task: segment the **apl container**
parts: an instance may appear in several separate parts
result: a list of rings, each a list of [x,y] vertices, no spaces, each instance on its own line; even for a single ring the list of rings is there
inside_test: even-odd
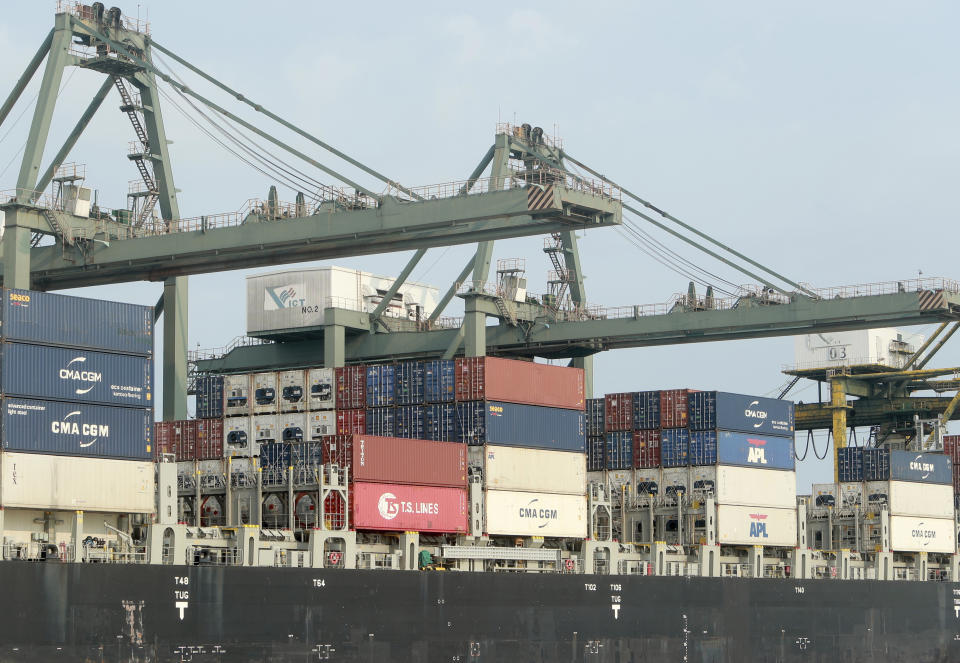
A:
[[[371,408],[392,407],[395,403],[394,389],[395,385],[395,365],[372,365],[366,367],[366,407]]]
[[[153,430],[152,411],[139,408],[120,408],[95,405],[15,398],[3,398],[2,403],[2,444],[3,450],[107,458],[122,458],[138,460],[151,460],[153,456],[152,434]]]
[[[687,429],[679,428],[681,429],[666,429],[661,432],[661,461],[663,467],[679,467],[688,465],[690,433]]]
[[[751,432],[768,435],[794,435],[794,406],[792,402],[767,398],[716,391],[690,392],[689,397],[689,429],[694,430],[709,430],[718,429],[734,431]]]
[[[395,437],[395,408],[389,407],[376,407],[365,410],[365,427],[364,432],[373,435],[389,437]]]
[[[606,469],[613,470],[621,470],[633,468],[633,432],[629,431],[607,432],[606,439],[606,451],[605,455],[606,465]]]
[[[458,441],[473,445],[493,444],[568,451],[585,452],[585,436],[584,413],[576,410],[535,406],[501,402],[480,402],[456,403]]]
[[[196,416],[200,419],[216,419],[224,416],[224,376],[201,376],[196,379]]]
[[[197,428],[196,455],[197,460],[213,460],[220,459],[224,456],[223,452],[224,434],[224,419],[203,419],[196,422]]]
[[[309,411],[324,410],[332,410],[336,408],[337,381],[334,368],[313,368],[307,372],[307,405]]]
[[[605,455],[606,447],[606,437],[602,436],[591,436],[587,438],[587,470],[591,472],[603,471],[606,467]]]
[[[660,424],[662,428],[667,429],[686,428],[688,419],[688,398],[689,390],[685,389],[676,389],[674,390],[664,390],[660,391]]]
[[[634,396],[634,412],[633,416],[634,424],[634,428],[638,430],[655,430],[660,428],[660,416],[661,400],[659,391],[645,391],[643,392],[637,392]]]
[[[605,395],[605,415],[604,419],[605,431],[609,432],[633,430],[634,427],[633,418],[635,411],[634,403],[635,393],[614,393]]]
[[[585,405],[583,370],[579,368],[565,367],[492,357],[467,357],[455,359],[456,385],[456,400],[460,402],[485,400],[579,410],[583,412]]]
[[[352,504],[353,525],[357,530],[411,531],[441,533],[467,533],[469,511],[466,488],[356,482],[353,487]]]
[[[366,431],[366,423],[365,410],[361,409],[354,409],[350,410],[336,410],[336,425],[337,435],[343,435],[364,434]]]
[[[775,508],[751,506],[719,505],[717,509],[717,538],[719,543],[734,545],[753,545],[795,547],[797,539],[797,518],[795,509]]]
[[[424,406],[420,405],[408,405],[404,406],[398,406],[395,411],[395,427],[394,436],[402,438],[426,439],[424,425]]]
[[[279,409],[280,413],[291,412],[302,412],[306,410],[307,404],[307,393],[306,386],[307,372],[303,370],[280,371],[277,376]]]
[[[585,496],[579,495],[510,491],[488,490],[485,494],[486,533],[493,535],[533,536],[573,538],[585,538],[587,534],[587,506]]]
[[[452,403],[455,398],[455,361],[451,359],[443,359],[423,362],[424,378],[424,398],[427,403]]]
[[[561,493],[579,495],[584,495],[586,491],[586,467],[584,455],[569,452],[488,445],[483,450],[483,476],[484,488],[488,490],[502,490]]]
[[[633,432],[633,439],[634,449],[633,453],[634,467],[647,469],[660,467],[661,463],[661,432],[658,430],[642,430]]]
[[[424,403],[424,366],[422,361],[407,361],[396,364],[394,371],[395,382],[394,387],[394,396],[397,406],[418,405]]]
[[[586,431],[588,436],[603,436],[605,433],[604,423],[605,417],[605,398],[586,399]]]
[[[153,332],[154,312],[153,307],[24,290],[3,289],[0,307],[0,336],[3,340],[149,356],[153,353]]]
[[[794,441],[792,437],[771,436],[725,431],[700,431],[691,435],[691,444],[695,435],[716,436],[717,462],[722,465],[732,465],[779,470],[795,470]]]
[[[465,487],[467,482],[467,449],[463,444],[448,442],[438,442],[366,435],[354,436],[352,443],[351,476],[358,481],[442,486]]]
[[[424,406],[424,439],[439,441],[457,441],[456,408],[453,403],[434,403]]]

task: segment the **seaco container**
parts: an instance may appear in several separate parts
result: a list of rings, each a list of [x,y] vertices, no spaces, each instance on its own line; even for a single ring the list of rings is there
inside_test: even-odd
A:
[[[584,455],[558,451],[498,446],[488,446],[483,450],[484,468],[483,476],[484,488],[488,490],[501,490],[560,493],[579,495],[584,495],[586,491],[586,464]]]
[[[17,343],[2,343],[0,347],[0,389],[4,395],[108,405],[152,408],[152,359],[148,357]]]
[[[633,432],[633,441],[634,449],[633,453],[634,467],[647,469],[660,467],[661,463],[661,432],[658,430],[642,430]]]
[[[394,389],[395,385],[395,365],[371,365],[366,368],[366,407],[372,408],[379,407],[392,407],[395,403]]]
[[[688,429],[666,429],[661,432],[661,461],[663,467],[678,467],[688,465],[689,444],[690,436]]]
[[[456,404],[457,437],[459,441],[474,445],[490,444],[581,452],[585,452],[584,412],[569,409],[542,407],[502,402],[469,402]]]
[[[689,429],[694,430],[709,430],[718,429],[734,431],[753,432],[769,435],[792,435],[794,431],[794,404],[788,401],[716,391],[689,393]]]
[[[606,448],[606,438],[603,436],[591,436],[587,438],[587,470],[592,472],[606,470],[605,452]]]
[[[605,404],[604,424],[606,432],[631,430],[634,428],[633,416],[635,411],[634,404],[635,393],[615,393],[606,395],[604,400]]]
[[[457,441],[457,428],[456,421],[457,411],[454,403],[435,403],[424,406],[424,439],[439,441]]]
[[[123,458],[137,460],[152,460],[152,411],[138,408],[112,408],[106,406],[12,398],[3,398],[2,405],[2,445],[4,450],[108,458]]]
[[[582,369],[491,357],[471,357],[455,359],[455,394],[457,402],[488,400],[578,410],[584,410],[585,405],[584,384],[584,374]]]
[[[663,429],[669,429],[686,428],[688,419],[688,400],[689,390],[683,389],[677,389],[675,390],[664,390],[660,392],[660,424]]]
[[[224,416],[224,376],[203,376],[196,379],[196,416],[200,419],[216,419]]]
[[[485,490],[486,504],[485,514],[486,520],[485,532],[492,535],[536,536],[550,537],[585,538],[587,534],[587,506],[585,496],[553,493],[536,493],[515,491]]]
[[[425,439],[424,422],[424,409],[422,405],[408,405],[406,406],[398,406],[395,411],[394,436],[401,438]]]
[[[595,398],[586,400],[586,431],[588,436],[602,436],[605,432],[604,424],[605,402],[605,398]]]
[[[361,365],[335,368],[335,393],[334,400],[338,409],[358,409],[366,407],[366,388],[367,384],[366,367]]]
[[[422,361],[407,361],[396,364],[394,371],[394,397],[397,406],[412,405],[418,405],[424,403],[424,366]]]
[[[24,290],[3,289],[0,307],[0,336],[3,340],[97,350],[146,356],[153,354],[153,307]]]
[[[423,362],[424,388],[424,399],[426,403],[449,403],[455,401],[455,361],[451,359],[443,359]]]
[[[365,435],[354,436],[350,463],[351,475],[355,481],[459,487],[467,487],[467,446],[458,443],[429,441]]]
[[[638,430],[654,430],[660,428],[660,411],[661,405],[660,392],[656,391],[643,391],[634,394],[634,412],[633,416],[634,428]]]
[[[353,526],[360,530],[407,531],[442,533],[467,533],[469,511],[466,488],[356,482],[353,487],[351,507]]]
[[[606,439],[606,452],[605,457],[607,470],[618,470],[631,469],[633,466],[633,432],[629,431],[607,432]]]
[[[376,407],[365,410],[365,426],[363,432],[373,435],[389,437],[395,437],[395,408],[389,407]]]

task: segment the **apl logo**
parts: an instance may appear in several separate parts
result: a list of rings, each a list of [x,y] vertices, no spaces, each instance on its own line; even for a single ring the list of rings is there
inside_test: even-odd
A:
[[[65,367],[59,370],[59,378],[62,380],[74,380],[93,384],[85,388],[75,388],[75,394],[80,395],[86,394],[96,387],[96,383],[102,382],[102,373],[94,371],[87,371],[83,370],[83,364],[87,358],[83,356],[78,356],[67,363]]]
[[[754,400],[745,408],[744,414],[747,418],[758,419],[758,421],[754,424],[754,428],[758,428],[762,426],[768,415],[768,412],[757,409],[753,409],[754,407],[759,405],[759,401]]]
[[[767,520],[767,515],[765,514],[755,513],[757,514],[749,514],[750,520],[750,532],[749,536],[752,538],[768,538],[766,518]]]
[[[266,287],[264,293],[264,310],[270,311],[277,310],[301,307],[306,305],[306,299],[301,293],[305,293],[305,286],[302,284],[291,284],[283,286]]]
[[[760,439],[747,438],[748,446],[749,444],[747,462],[754,464],[767,464],[764,447],[766,443],[766,440]]]
[[[388,492],[382,494],[378,501],[378,510],[382,518],[386,520],[393,520],[399,513],[399,507],[394,494]]]
[[[109,437],[109,425],[85,423],[72,418],[81,416],[82,411],[74,411],[69,413],[60,420],[51,422],[51,432],[54,434],[62,434],[87,437],[94,438],[86,442],[81,441],[79,445],[81,449],[92,446],[101,437]]]

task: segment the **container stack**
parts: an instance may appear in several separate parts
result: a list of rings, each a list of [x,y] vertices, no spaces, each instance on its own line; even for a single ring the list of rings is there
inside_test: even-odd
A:
[[[952,465],[954,494],[955,494],[955,502],[960,509],[960,479],[960,435],[945,435],[943,439],[944,453],[951,461]]]
[[[2,443],[2,507],[7,510],[6,529],[35,531],[35,511],[76,510],[110,513],[148,513],[154,510],[152,363],[153,339],[153,310],[149,307],[22,290],[3,289],[0,307],[0,385],[3,402]]]
[[[587,462],[587,471],[601,471],[606,469],[605,408],[605,398],[595,398],[586,400]]]

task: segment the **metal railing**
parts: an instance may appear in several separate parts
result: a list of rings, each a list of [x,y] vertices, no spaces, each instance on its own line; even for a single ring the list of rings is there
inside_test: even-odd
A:
[[[499,122],[496,126],[496,134],[500,134],[507,135],[522,141],[527,142],[522,125],[517,125],[510,123]],[[544,132],[541,138],[544,145],[562,150],[562,139],[556,136],[550,135]]]
[[[75,16],[81,20],[87,22],[95,22],[95,16],[91,5],[74,0],[57,0],[56,11],[57,14],[66,13]],[[141,33],[146,35],[150,35],[150,24],[148,20],[121,14],[120,19],[120,24],[124,29]],[[103,19],[106,20],[106,11]]]

